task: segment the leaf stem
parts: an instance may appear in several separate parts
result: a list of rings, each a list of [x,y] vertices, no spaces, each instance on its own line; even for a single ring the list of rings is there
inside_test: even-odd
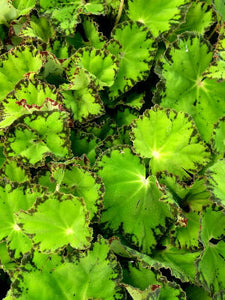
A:
[[[121,0],[120,3],[120,4],[117,16],[115,22],[114,27],[118,24],[122,14],[124,4],[124,0]]]

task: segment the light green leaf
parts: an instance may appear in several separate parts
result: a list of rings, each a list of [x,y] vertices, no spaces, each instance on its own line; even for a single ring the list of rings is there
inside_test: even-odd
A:
[[[86,46],[91,46],[97,49],[101,49],[103,46],[106,38],[104,37],[102,33],[98,31],[98,24],[91,19],[92,18],[86,17],[88,18],[85,18],[82,24],[84,29],[85,37],[87,38],[88,42],[84,42],[88,45]]]
[[[1,0],[0,9],[1,12],[0,17],[0,24],[4,24],[4,25],[8,26],[9,22],[13,19],[16,19],[18,16],[18,10],[7,0]]]
[[[206,3],[202,2],[192,2],[192,3],[187,12],[185,18],[185,22],[180,24],[180,25],[176,31],[176,34],[180,34],[184,32],[190,31],[193,32],[197,32],[201,34],[204,34],[206,30],[208,30],[214,21],[213,11]]]
[[[87,255],[72,263],[65,263],[55,267],[53,272],[50,272],[44,268],[41,270],[35,270],[31,272],[23,272],[18,278],[17,286],[14,289],[14,294],[20,299],[26,300],[30,299],[34,300],[65,299],[102,299],[107,300],[122,299],[122,295],[118,291],[117,284],[120,274],[116,260],[114,255],[110,253],[108,243],[102,239],[95,243],[93,249],[88,251]]]
[[[166,57],[161,60],[162,68],[157,69],[162,79],[158,87],[154,100],[154,102],[160,102],[161,106],[175,109],[175,110],[189,113],[193,118],[202,137],[208,142],[213,130],[213,125],[225,114],[224,97],[225,81],[219,81],[215,79],[211,79],[204,75],[204,73],[208,68],[213,56],[210,45],[199,36],[191,35],[182,35],[179,39],[167,52]],[[217,93],[213,93],[216,89]]]
[[[42,57],[38,51],[32,47],[26,46],[20,46],[0,56],[0,100],[3,100],[9,92],[13,91],[14,87],[19,81],[19,80],[23,79],[24,75],[28,73],[35,73],[39,71],[43,63]]]
[[[88,215],[85,206],[81,199],[71,195],[55,194],[51,194],[45,198],[45,202],[41,202],[35,207],[37,208],[29,213],[20,213],[18,218],[20,223],[22,224],[23,230],[26,234],[32,234],[34,243],[39,243],[40,250],[46,252],[52,252],[69,244],[74,248],[79,249],[79,250],[88,248],[90,245],[90,241],[92,238],[92,230],[88,227],[89,225]]]
[[[207,173],[207,185],[212,195],[212,200],[216,202],[216,203],[225,207],[225,189],[224,185],[225,171],[225,160],[223,159],[224,160],[219,160],[210,167],[208,169],[206,175]]]
[[[65,84],[61,86],[60,91],[63,97],[63,102],[67,108],[72,111],[73,119],[80,122],[86,122],[89,120],[96,118],[101,115],[105,112],[103,103],[97,91],[97,87],[95,86],[94,82],[90,82],[86,73],[81,70],[83,69],[78,69],[77,72],[73,78],[71,84],[67,85]]]
[[[73,194],[73,195],[78,197],[82,197],[89,212],[91,221],[96,215],[101,205],[104,189],[101,179],[94,173],[90,171],[85,168],[75,164],[76,163],[56,164],[55,163],[51,165],[51,174],[46,174],[49,178],[48,182],[43,182],[43,176],[41,181],[39,181],[40,184],[45,185],[54,184],[51,190],[53,189],[63,193]]]
[[[51,19],[54,24],[57,28],[59,30],[63,32],[64,34],[69,35],[74,33],[77,24],[80,22],[79,17],[79,11],[82,7],[83,0],[71,0],[67,1],[63,0],[64,1],[56,0],[38,0],[37,2],[40,6],[40,11],[45,14],[50,16]]]
[[[27,114],[31,114],[35,111],[49,111],[61,108],[60,97],[56,89],[56,88],[38,80],[21,80],[16,86],[13,92],[8,95],[2,102],[1,107],[1,115],[0,128],[4,128],[10,126],[15,121],[22,116]]]
[[[156,178],[152,176],[146,177],[146,172],[145,167],[140,160],[140,158],[134,155],[129,148],[121,148],[106,152],[97,162],[98,174],[103,180],[105,186],[104,207],[101,218],[101,222],[105,228],[109,228],[116,233],[121,227],[124,235],[134,244],[147,253],[151,253],[151,249],[156,243],[156,238],[162,235],[168,221],[173,218],[170,208],[166,201],[166,197],[160,189],[158,188]]]
[[[97,49],[90,47],[80,48],[69,60],[67,70],[68,76],[73,76],[77,68],[78,67],[83,68],[88,71],[93,81],[95,81],[97,85],[101,88],[105,86],[111,86],[114,82],[115,76],[118,70],[118,61],[115,56],[110,53],[106,50]]]
[[[136,83],[146,78],[150,71],[151,66],[153,59],[155,49],[153,45],[154,41],[150,32],[143,24],[131,22],[123,22],[116,27],[113,31],[111,36],[114,40],[109,41],[107,45],[107,49],[118,58],[120,62],[118,72],[114,84],[110,88],[110,97],[114,99],[125,92],[127,92]]]
[[[11,181],[13,181],[21,183],[30,180],[30,175],[28,170],[26,169],[16,161],[14,160],[7,160],[2,167],[0,173],[1,178],[7,178]]]
[[[194,173],[197,171],[209,162],[210,153],[205,144],[201,140],[194,123],[190,116],[182,112],[178,113],[172,110],[166,110],[156,106],[150,110],[146,110],[144,114],[139,119],[134,121],[132,131],[132,138],[134,147],[136,152],[143,157],[151,158],[150,165],[153,175],[160,171],[166,171],[182,178],[189,177],[187,172]]]
[[[8,0],[11,1],[13,6],[18,10],[19,14],[19,15],[23,15],[27,14],[34,8],[35,4],[35,0]]]
[[[70,156],[70,144],[68,140],[69,132],[67,121],[68,121],[68,115],[66,112],[53,111],[49,112],[33,112],[33,115],[25,116],[23,119],[24,124],[19,124],[12,129],[14,130],[9,132],[7,142],[5,148],[6,153],[10,157],[19,158],[26,162],[30,164],[36,164],[45,158],[45,156],[52,155],[56,158],[60,159],[64,159]]]
[[[186,0],[174,0],[166,1],[168,0],[155,1],[135,0],[128,0],[128,8],[127,12],[128,16],[131,20],[140,22],[147,26],[151,31],[156,38],[160,33],[167,31],[173,27],[178,25],[181,21],[182,9],[182,5],[190,2]]]
[[[222,158],[224,156],[225,150],[225,137],[224,139],[225,133],[225,117],[222,117],[214,126],[214,130],[212,134],[211,142],[214,152]]]
[[[23,233],[19,222],[15,214],[17,212],[22,209],[26,210],[32,207],[37,198],[41,196],[42,190],[38,189],[34,186],[20,185],[16,187],[13,187],[9,184],[4,185],[0,185],[0,217],[1,221],[0,226],[0,240],[6,238],[10,250],[14,251],[14,257],[19,258],[21,254],[23,254],[31,250],[32,244],[31,240]]]
[[[208,208],[203,215],[202,220],[202,232],[201,230],[200,238],[205,248],[200,258],[197,263],[198,273],[198,277],[202,285],[209,291],[211,296],[217,293],[221,293],[225,288],[225,276],[224,278],[225,260],[224,256],[225,248],[224,236],[225,234],[225,215],[223,211],[213,210],[212,208]]]
[[[47,43],[54,33],[54,30],[49,21],[44,17],[38,17],[35,15],[31,15],[31,16],[27,24],[24,26],[23,27],[19,34],[20,37],[25,38],[35,38]]]
[[[225,4],[223,0],[213,0],[213,2],[216,12],[220,15],[223,22],[225,21]]]

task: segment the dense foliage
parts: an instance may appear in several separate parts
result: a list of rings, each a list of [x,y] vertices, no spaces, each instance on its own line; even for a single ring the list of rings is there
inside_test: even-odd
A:
[[[225,2],[221,0],[207,0],[203,1],[175,0],[0,0],[0,267],[1,297],[5,299],[38,300],[90,299],[179,300],[188,299],[192,300],[225,299],[225,72]]]

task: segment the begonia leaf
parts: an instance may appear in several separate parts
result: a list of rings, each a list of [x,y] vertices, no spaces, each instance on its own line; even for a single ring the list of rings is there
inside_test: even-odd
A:
[[[212,195],[212,200],[221,205],[224,207],[225,207],[225,190],[224,186],[225,170],[225,160],[223,159],[221,160],[219,160],[211,166],[208,169],[206,175],[207,173],[207,185]]]
[[[203,289],[203,288],[192,285],[191,285],[189,286],[185,289],[185,290],[187,297],[187,299],[198,300],[200,299],[205,300],[211,300],[211,298],[208,293],[208,292]]]
[[[64,158],[70,156],[70,145],[68,142],[68,137],[69,133],[67,121],[68,121],[68,114],[62,110],[62,112],[56,111],[49,112],[33,112],[33,115],[25,116],[23,119],[24,124],[19,124],[15,127],[13,132],[9,132],[7,142],[5,150],[9,158],[10,157],[19,158],[26,162],[31,164],[35,164],[43,160],[45,156],[52,155],[59,159]]]
[[[223,0],[213,0],[213,3],[217,13],[221,16],[223,23],[225,20],[225,4]]]
[[[51,165],[51,174],[48,172],[45,177],[47,180],[47,176],[49,177],[49,181],[43,181],[44,177],[41,178],[41,181],[38,180],[39,183],[46,186],[50,185],[51,192],[56,190],[63,193],[68,193],[78,197],[82,197],[88,210],[90,214],[91,221],[96,214],[97,214],[98,210],[101,205],[104,189],[103,185],[100,178],[94,173],[81,166],[72,163],[68,164],[55,164],[55,163]]]
[[[11,181],[22,183],[30,180],[30,175],[28,170],[26,169],[15,160],[11,160],[6,160],[0,171],[0,176],[3,178],[7,178]]]
[[[157,69],[162,79],[157,90],[154,101],[160,102],[160,106],[172,108],[178,111],[183,111],[189,113],[193,118],[202,137],[207,141],[208,141],[211,136],[214,124],[225,114],[224,101],[224,95],[225,81],[219,81],[215,79],[211,79],[204,75],[212,59],[213,53],[209,44],[201,37],[197,35],[184,35],[179,38],[177,44],[167,51],[166,58],[161,59],[162,67],[163,68]],[[213,93],[216,89],[217,93]]]
[[[91,77],[96,83],[101,88],[105,86],[112,86],[118,69],[118,61],[115,56],[110,53],[106,50],[96,49],[92,47],[86,47],[80,49],[69,59],[67,71],[68,75],[73,75],[77,68],[78,67],[83,68],[88,71]]]
[[[34,72],[34,73],[39,71],[43,63],[42,58],[40,54],[35,48],[27,46],[20,46],[4,54],[0,58],[0,99],[1,101],[5,98],[8,93],[12,91],[17,83],[23,78],[25,74]]]
[[[208,208],[203,215],[202,220],[202,229],[200,234],[200,238],[204,246],[204,249],[202,253],[200,258],[197,263],[198,272],[198,276],[199,280],[204,287],[210,292],[211,296],[214,296],[214,294],[221,293],[225,288],[225,280],[224,276],[225,260],[224,256],[225,246],[224,238],[225,234],[225,215],[223,211],[213,210],[212,208]]]
[[[173,0],[169,1],[165,0],[157,1],[150,1],[146,2],[145,0],[128,0],[128,8],[127,12],[128,16],[131,20],[140,22],[147,26],[151,31],[155,37],[164,32],[169,30],[171,28],[178,25],[181,20],[181,12],[182,6],[190,2],[185,0]]]
[[[136,22],[123,22],[116,27],[112,33],[111,36],[114,40],[109,41],[107,45],[107,49],[118,58],[120,62],[118,72],[114,84],[109,88],[110,93],[110,97],[113,99],[128,91],[136,83],[144,79],[148,76],[151,66],[153,59],[155,47],[153,45],[154,41],[151,34],[147,28],[143,24]]]
[[[23,254],[31,249],[32,243],[30,239],[23,233],[19,222],[15,214],[17,212],[21,210],[21,209],[26,210],[32,207],[37,198],[40,197],[43,191],[33,186],[20,185],[16,187],[12,187],[10,184],[6,184],[5,186],[1,184],[0,189],[0,207],[1,205],[0,214],[1,221],[0,226],[0,239],[1,241],[4,237],[8,243],[9,249],[14,251],[15,258],[19,258],[22,252]]]
[[[214,129],[212,135],[211,141],[212,147],[214,151],[219,157],[223,157],[225,152],[225,141],[224,137],[225,131],[225,117],[223,117],[214,125]]]
[[[1,115],[0,128],[4,128],[10,125],[20,117],[24,115],[33,113],[35,111],[50,111],[56,109],[61,109],[60,97],[55,87],[48,85],[45,83],[38,80],[21,80],[16,86],[13,92],[8,95],[2,102],[1,107]]]
[[[44,201],[39,203],[34,210],[29,213],[20,213],[18,218],[20,223],[22,224],[23,230],[26,234],[33,234],[33,240],[35,243],[39,243],[40,250],[46,252],[52,252],[68,244],[77,249],[87,249],[90,245],[90,241],[92,238],[92,232],[89,225],[88,215],[84,204],[81,199],[71,195],[55,194],[49,194]]]
[[[7,26],[9,22],[13,19],[16,19],[18,16],[18,12],[16,8],[7,0],[2,0],[0,6],[1,15],[0,16],[0,24],[3,24]]]
[[[14,7],[19,11],[19,15],[24,15],[29,13],[35,6],[35,0],[10,0],[7,2],[11,2],[13,6]]]
[[[114,255],[110,253],[108,243],[102,239],[95,243],[93,249],[88,251],[87,255],[72,263],[68,262],[55,267],[52,272],[44,268],[41,270],[34,270],[31,272],[24,272],[18,277],[18,281],[13,291],[15,295],[17,295],[18,299],[30,299],[37,300],[41,298],[42,300],[55,299],[77,299],[103,299],[107,300],[122,299],[122,294],[118,291],[117,282],[120,276],[120,272]],[[36,282],[40,283],[37,285],[34,283]]]
[[[131,242],[141,248],[145,252],[150,253],[151,249],[156,243],[156,238],[162,234],[166,227],[167,222],[173,217],[170,207],[166,202],[166,198],[162,191],[157,186],[156,178],[152,176],[146,177],[146,172],[145,167],[140,160],[140,158],[134,155],[129,148],[122,148],[110,151],[102,156],[97,162],[98,174],[103,180],[105,186],[104,207],[101,218],[102,226],[111,229],[114,233],[121,227],[124,235],[130,236]]]
[[[153,175],[160,171],[167,171],[182,178],[189,176],[187,172],[194,173],[196,172],[209,161],[209,157],[210,155],[206,146],[202,141],[196,129],[196,127],[191,117],[183,112],[178,113],[172,110],[166,110],[156,106],[149,110],[147,110],[140,118],[134,121],[132,131],[132,138],[135,151],[143,157],[151,158],[150,165]]]
[[[84,29],[85,35],[88,41],[87,43],[86,41],[87,46],[91,46],[97,49],[101,49],[103,47],[105,40],[105,38],[101,32],[99,32],[98,28],[98,24],[93,21],[93,19],[89,18],[85,18],[82,24]]]

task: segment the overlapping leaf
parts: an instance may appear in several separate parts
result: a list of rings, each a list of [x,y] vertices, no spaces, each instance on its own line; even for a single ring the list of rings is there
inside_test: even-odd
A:
[[[194,173],[196,172],[209,161],[209,157],[210,155],[205,145],[201,140],[194,123],[191,117],[182,112],[178,113],[172,110],[166,110],[156,106],[155,107],[147,111],[137,120],[135,120],[133,124],[132,135],[133,144],[136,152],[143,157],[151,158],[150,165],[152,173],[155,174],[159,171],[163,171],[165,170],[178,176],[181,178],[187,177],[189,172]]]
[[[109,41],[107,45],[107,49],[118,58],[120,62],[118,72],[114,84],[110,88],[110,97],[113,99],[117,97],[121,94],[127,91],[136,83],[144,79],[148,76],[151,66],[153,59],[155,49],[153,45],[154,41],[149,30],[142,24],[137,22],[124,22],[117,26],[114,30],[111,35],[114,40]]]
[[[27,114],[31,114],[35,111],[50,111],[55,109],[59,109],[62,107],[60,103],[60,97],[58,93],[54,87],[46,84],[38,80],[21,80],[16,86],[13,92],[8,95],[2,102],[1,107],[1,115],[0,128],[4,128],[10,125],[15,121],[22,116]]]
[[[189,1],[183,0],[173,0],[169,1],[165,0],[159,1],[150,1],[146,2],[145,0],[128,0],[128,8],[127,13],[129,18],[134,21],[137,21],[146,25],[151,31],[156,38],[160,33],[163,33],[173,27],[178,25],[181,20],[181,14],[182,6],[190,2]]]
[[[41,299],[45,300],[52,299],[62,299],[66,297],[68,299],[99,299],[99,298],[107,300],[122,299],[122,296],[115,285],[119,279],[120,273],[114,254],[113,256],[110,252],[108,243],[103,239],[102,239],[95,243],[93,249],[88,251],[87,255],[72,263],[65,263],[55,267],[53,271],[43,269],[30,272],[23,273],[22,277],[18,277],[17,291],[15,291],[19,299],[32,299],[36,300]],[[37,287],[35,281],[39,283]]]
[[[212,59],[213,53],[208,43],[198,36],[190,35],[183,35],[178,41],[175,46],[168,51],[165,59],[162,59],[162,67],[160,71],[158,70],[162,78],[155,96],[155,101],[160,101],[160,106],[172,108],[178,111],[183,111],[189,113],[193,118],[202,137],[207,141],[209,140],[213,129],[213,125],[225,114],[224,103],[224,97],[225,81],[219,81],[215,79],[210,79],[204,75]],[[213,93],[216,89],[217,93]]]
[[[24,233],[34,235],[33,238],[34,243],[39,243],[40,250],[46,252],[52,252],[68,244],[77,249],[87,249],[90,245],[90,241],[92,238],[92,232],[89,226],[89,217],[85,206],[81,199],[70,195],[50,194],[44,201],[39,203],[34,210],[29,213],[20,213],[18,218],[23,227]]]
[[[101,218],[101,223],[114,232],[116,232],[122,227],[124,235],[129,237],[132,243],[143,249],[144,252],[150,253],[151,249],[156,243],[156,237],[160,236],[165,229],[168,220],[173,218],[170,207],[166,202],[166,198],[162,191],[157,186],[156,178],[153,176],[146,177],[146,172],[145,167],[141,162],[139,158],[133,154],[129,148],[122,148],[113,150],[103,155],[97,163],[98,173],[103,180],[105,186],[104,207]]]
[[[25,116],[23,119],[24,124],[20,123],[14,127],[13,131],[9,131],[7,142],[5,146],[5,151],[8,157],[20,158],[23,162],[30,164],[36,164],[41,162],[45,157],[45,156],[52,155],[59,159],[64,159],[70,156],[70,150],[68,140],[68,135],[69,133],[67,121],[68,116],[66,112],[53,111],[49,112],[33,112],[33,114],[29,116]]]
[[[43,63],[42,58],[40,54],[35,48],[26,46],[21,46],[16,48],[5,54],[0,57],[0,99],[1,101],[5,98],[8,93],[12,91],[17,83],[23,78],[25,74],[34,72],[34,73],[39,71]]]

